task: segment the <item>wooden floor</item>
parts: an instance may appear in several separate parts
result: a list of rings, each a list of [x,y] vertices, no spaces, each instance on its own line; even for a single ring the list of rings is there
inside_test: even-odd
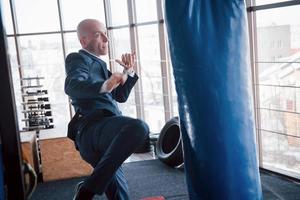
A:
[[[41,158],[43,179],[45,181],[50,181],[84,176],[88,175],[93,171],[92,167],[82,160],[80,156],[78,151],[75,150],[73,142],[66,138],[57,138],[55,139],[41,140],[40,143]],[[147,153],[132,154],[125,162],[131,162],[147,160],[155,159],[155,155],[153,150]],[[31,142],[27,142],[22,144],[22,150],[27,156],[30,164],[33,166],[33,151]]]

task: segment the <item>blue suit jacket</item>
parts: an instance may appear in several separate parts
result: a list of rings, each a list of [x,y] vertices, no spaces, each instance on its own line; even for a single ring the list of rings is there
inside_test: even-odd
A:
[[[100,59],[82,50],[77,53],[72,53],[67,56],[65,63],[66,72],[67,76],[65,82],[65,93],[69,95],[71,99],[76,112],[80,112],[82,114],[87,114],[92,112],[98,109],[104,109],[108,110],[116,115],[120,115],[121,113],[117,105],[116,101],[121,102],[125,102],[129,95],[131,90],[138,79],[137,74],[133,77],[128,76],[127,80],[124,85],[120,85],[110,93],[100,93],[100,90],[104,82],[111,76],[111,72],[107,68],[106,63]]]

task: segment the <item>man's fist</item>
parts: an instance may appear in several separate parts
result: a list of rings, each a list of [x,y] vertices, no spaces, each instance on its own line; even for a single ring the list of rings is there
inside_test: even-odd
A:
[[[114,73],[112,73],[112,74],[108,80],[107,81],[107,88],[108,90],[112,90],[116,88],[119,84],[123,85],[126,82],[127,76],[122,73],[116,72]]]

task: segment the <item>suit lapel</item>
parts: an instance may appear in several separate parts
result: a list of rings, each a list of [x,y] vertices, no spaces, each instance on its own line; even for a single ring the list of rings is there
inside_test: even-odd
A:
[[[79,50],[79,53],[83,54],[84,56],[88,58],[89,61],[90,59],[90,64],[94,66],[96,64],[97,68],[99,68],[100,72],[104,74],[105,75],[105,79],[108,79],[109,77],[108,70],[105,62],[99,58],[96,57],[83,50]],[[95,61],[96,63],[94,63]]]

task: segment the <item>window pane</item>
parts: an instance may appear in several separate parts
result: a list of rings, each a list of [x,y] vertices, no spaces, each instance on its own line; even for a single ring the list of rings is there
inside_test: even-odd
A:
[[[138,27],[139,46],[140,48],[140,62],[149,61],[155,61],[156,65],[151,67],[149,66],[142,66],[142,71],[144,71],[152,76],[161,77],[161,66],[156,62],[161,60],[160,59],[160,53],[159,42],[158,31],[158,27],[155,23],[155,25],[151,25],[143,26]]]
[[[131,51],[130,44],[130,40],[129,29],[127,28],[124,28],[120,29],[114,29],[110,31],[110,49],[111,47],[114,53],[114,58],[112,59],[120,59],[121,55],[125,53],[127,53]]]
[[[137,22],[143,22],[152,21],[156,21],[157,19],[157,15],[156,0],[137,0],[135,1],[136,7],[136,12]]]
[[[145,116],[145,120],[147,124],[148,124],[150,128],[150,132],[155,133],[159,133],[164,125],[165,125],[165,122],[163,110],[163,106],[159,106],[147,104],[144,105]]]
[[[299,136],[300,138],[300,130],[297,130],[297,127],[300,127],[300,114],[294,113],[285,112],[269,110],[267,109],[262,109],[260,110],[261,124],[261,129],[270,131],[277,132],[294,136]]]
[[[170,80],[171,90],[172,111],[174,113],[170,113],[172,114],[171,117],[179,116],[179,110],[178,105],[177,94],[175,84],[175,80],[174,76],[172,63],[171,61],[169,49],[167,49],[167,64],[169,67],[170,77],[168,77],[172,80]],[[167,45],[166,44],[167,48],[169,46],[168,41],[168,39],[166,39]]]
[[[113,62],[115,59],[121,59],[122,54],[131,52],[130,44],[130,40],[129,29],[127,28],[123,28],[121,29],[114,29],[109,32],[110,42],[110,49],[112,50],[114,57],[112,58]],[[123,69],[123,67],[122,67],[116,63],[115,63],[116,65],[115,66],[117,71],[122,71]]]
[[[262,144],[264,148],[262,152],[263,156],[263,165],[265,168],[287,174],[294,177],[300,177],[300,164],[299,160],[300,144],[300,138],[286,136],[284,135],[279,135],[275,133],[262,131]]]
[[[111,25],[114,26],[123,25],[127,25],[128,23],[128,15],[127,0],[110,0],[111,11],[112,23]]]
[[[292,59],[290,63],[258,63],[259,75],[259,83],[262,84],[288,86],[295,86],[300,87],[300,74],[296,72],[299,70],[300,66],[300,56],[299,54],[299,58]],[[298,63],[293,63],[293,62],[297,62]]]
[[[80,41],[79,43],[77,36],[77,33],[67,33],[63,36],[65,36],[66,54],[68,55],[70,53],[74,52],[78,52],[79,49],[81,49]]]
[[[132,90],[129,97],[125,103],[120,103],[118,104],[120,109],[121,110],[123,115],[126,116],[133,117],[131,118],[136,118],[137,116],[135,100],[135,96],[134,89],[132,89]]]
[[[300,15],[299,10],[300,6],[298,5],[296,6],[291,6],[279,8],[275,8],[266,10],[260,10],[256,12],[257,20],[257,26],[260,27],[279,25],[299,25],[299,20],[298,20]]]
[[[300,95],[299,97],[300,92],[300,88],[284,87],[269,86],[267,85],[265,86],[261,85],[259,89],[260,91],[260,108],[266,108],[271,109],[282,110],[292,112],[300,112],[299,104],[300,102]]]
[[[59,31],[59,23],[58,10],[57,1],[49,0],[42,0],[44,1],[36,0],[15,0],[16,14],[19,33],[45,32],[48,31]]]
[[[257,26],[258,57],[258,61],[275,62],[291,62],[296,57],[300,57],[300,21],[298,20],[300,17],[300,6],[292,6],[288,7],[266,10],[260,11],[257,12]]]
[[[158,29],[157,25],[148,25],[144,26],[138,27],[138,31],[140,54],[140,61],[142,81],[143,90],[143,94],[145,114],[145,120],[150,126],[150,130],[153,132],[159,132],[164,124],[165,123],[164,106],[163,99],[161,67],[159,43],[158,33]]]
[[[70,118],[68,116],[69,110],[68,103],[68,99],[64,92],[64,87],[65,73],[61,39],[59,34],[53,34],[49,35],[25,36],[19,37],[20,43],[20,49],[21,61],[24,72],[24,77],[33,77],[40,76],[45,78],[41,80],[42,88],[44,90],[48,90],[49,103],[50,103],[55,128],[41,131],[41,138],[52,138],[66,136],[66,132],[67,124]]]
[[[151,77],[143,73],[142,72],[143,96],[144,104],[145,116],[145,120],[149,125],[151,132],[159,133],[162,128],[165,122],[164,107],[163,101],[162,86],[162,82],[161,77]],[[147,64],[149,66],[154,66],[154,62]],[[159,62],[156,63],[159,64]]]
[[[13,37],[8,37],[7,39],[8,51],[10,63],[14,91],[15,96],[15,100],[17,112],[18,121],[19,129],[21,129],[22,122],[21,119],[23,117],[22,110],[22,106],[21,102],[22,102],[21,94],[20,79],[20,75],[17,60],[16,52],[15,41]]]
[[[63,59],[61,39],[60,34],[50,34],[48,35],[43,35],[25,36],[19,37],[20,45],[20,49],[21,63],[24,70],[25,76],[36,76],[36,73],[42,73],[45,75],[50,73],[47,72],[54,73],[61,73],[51,66],[60,64],[64,64]]]
[[[63,15],[63,21],[64,29],[67,30],[76,30],[78,23],[84,19],[90,18],[99,20],[103,23],[105,24],[105,16],[103,4],[103,1],[95,0],[76,1],[72,0],[62,0],[61,3]]]
[[[1,11],[3,11],[3,21],[6,33],[7,34],[13,34],[13,27],[11,14],[10,5],[9,1],[1,1],[3,8]]]
[[[173,112],[172,116],[175,117],[175,116],[179,116],[179,110],[178,105],[177,94],[175,85],[175,81],[172,67],[171,62],[170,60],[169,63],[170,67],[171,65],[171,71],[170,69],[171,75],[171,88],[172,98]]]

